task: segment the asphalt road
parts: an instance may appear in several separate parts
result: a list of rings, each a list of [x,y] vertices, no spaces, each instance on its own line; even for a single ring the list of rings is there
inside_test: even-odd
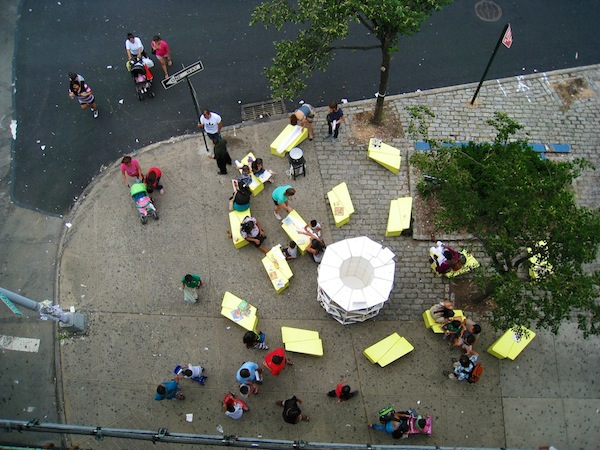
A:
[[[170,45],[175,66],[182,67],[201,59],[206,69],[192,78],[201,105],[219,112],[227,125],[241,122],[241,104],[267,100],[271,95],[261,69],[269,64],[274,52],[272,41],[294,34],[292,28],[280,33],[259,26],[249,27],[250,15],[258,0],[228,0],[217,2],[191,0],[165,1],[152,0],[121,2],[115,0],[93,1],[67,0],[42,2],[27,0],[22,2],[20,19],[17,27],[14,68],[17,138],[13,145],[12,198],[19,204],[57,215],[65,213],[89,182],[102,168],[137,148],[178,135],[197,132],[194,107],[185,82],[165,92],[159,85],[161,68],[155,69],[157,98],[138,102],[132,80],[124,68],[125,56],[124,43],[127,31],[139,35],[148,49],[152,35],[159,32]],[[505,23],[511,22],[515,44],[509,50],[502,47],[489,73],[489,79],[591,64],[600,62],[600,51],[594,31],[600,19],[600,4],[595,0],[530,0],[526,2],[495,0],[502,9],[502,17],[496,22],[482,21],[475,13],[476,0],[460,0],[429,18],[417,35],[401,39],[390,74],[389,94],[478,81]],[[364,52],[339,52],[327,72],[314,74],[302,98],[317,106],[334,98],[362,99],[373,97],[377,89],[380,54],[376,51]],[[68,71],[80,72],[95,92],[101,116],[94,121],[89,111],[81,111],[76,102],[67,97]],[[363,28],[357,25],[351,42],[373,43]],[[285,103],[292,111],[298,98]]]

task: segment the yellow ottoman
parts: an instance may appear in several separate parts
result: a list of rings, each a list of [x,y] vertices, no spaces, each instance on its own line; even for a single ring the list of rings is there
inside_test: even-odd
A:
[[[282,157],[293,148],[297,146],[308,137],[308,130],[298,125],[290,125],[292,124],[286,126],[276,139],[271,143],[270,148],[272,154]]]
[[[524,327],[521,327],[521,335],[519,338],[513,329],[508,330],[495,342],[486,350],[492,355],[499,359],[503,359],[507,358],[513,360],[516,358],[535,337],[536,333]]]
[[[236,249],[242,248],[250,243],[246,240],[241,236],[240,229],[241,223],[246,216],[251,216],[250,207],[245,211],[229,211],[229,218],[231,231],[231,235],[233,243]]]

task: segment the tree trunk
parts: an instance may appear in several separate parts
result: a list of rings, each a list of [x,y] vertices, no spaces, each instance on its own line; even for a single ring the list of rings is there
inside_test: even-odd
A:
[[[385,97],[387,90],[389,75],[389,70],[391,58],[389,51],[389,39],[385,38],[382,42],[381,50],[382,52],[382,61],[380,69],[380,80],[374,116],[372,122],[377,125],[381,124],[383,120],[383,109]]]
[[[486,286],[485,290],[483,292],[479,292],[471,299],[471,303],[478,304],[490,297],[493,292],[493,288],[490,286]]]

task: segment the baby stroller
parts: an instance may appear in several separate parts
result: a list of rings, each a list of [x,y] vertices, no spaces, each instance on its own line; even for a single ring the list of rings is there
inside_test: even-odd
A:
[[[137,210],[138,210],[142,224],[147,224],[147,216],[152,216],[156,220],[160,219],[153,203],[152,198],[148,195],[147,188],[145,184],[141,182],[132,184],[130,189],[130,193],[132,197]]]
[[[135,83],[137,96],[140,101],[144,100],[144,95],[148,95],[152,98],[155,97],[152,86],[153,76],[147,65],[141,60],[136,58],[131,61],[129,65],[131,75]]]

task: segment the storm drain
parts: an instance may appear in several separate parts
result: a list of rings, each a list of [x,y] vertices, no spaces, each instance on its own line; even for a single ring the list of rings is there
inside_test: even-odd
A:
[[[241,105],[241,111],[242,121],[255,120],[267,118],[273,116],[285,114],[287,112],[285,106],[283,99],[277,99],[279,100],[274,100],[245,104]]]
[[[499,5],[494,2],[490,0],[483,0],[478,2],[475,6],[475,10],[476,14],[481,20],[489,22],[498,21],[502,15],[502,11]]]

